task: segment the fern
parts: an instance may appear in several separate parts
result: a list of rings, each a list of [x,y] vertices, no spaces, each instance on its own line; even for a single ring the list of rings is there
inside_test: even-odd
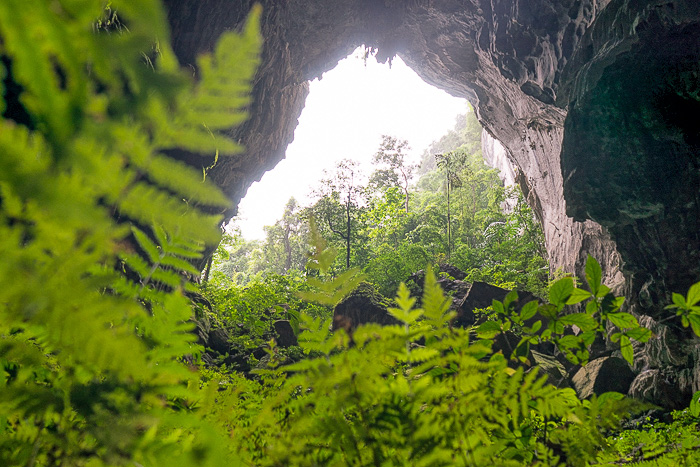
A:
[[[242,121],[259,48],[257,8],[241,34],[226,33],[210,58],[202,57],[197,83],[178,68],[170,47],[165,18],[160,2],[153,0],[124,0],[110,3],[125,28],[107,32],[93,26],[104,10],[102,0],[10,1],[0,3],[0,52],[8,59],[1,72],[22,87],[20,101],[30,119],[24,122],[0,119],[0,282],[0,364],[2,371],[0,398],[0,465],[88,465],[138,463],[146,465],[218,465],[222,459],[238,460],[225,446],[225,433],[190,408],[202,396],[190,369],[178,360],[186,354],[199,353],[190,330],[191,306],[184,293],[193,288],[184,277],[198,275],[190,261],[199,257],[205,244],[218,242],[220,215],[210,214],[229,205],[225,197],[210,182],[202,182],[200,172],[167,158],[161,151],[177,147],[211,157],[241,150],[223,131]],[[120,263],[125,275],[114,269]]]
[[[274,389],[246,423],[245,427],[238,425],[238,439],[243,440],[255,433],[270,433],[250,462],[259,465],[302,465],[320,463],[347,465],[519,465],[539,462],[554,463],[557,459],[536,435],[534,428],[537,417],[563,421],[583,405],[570,391],[545,385],[545,377],[509,369],[502,355],[491,355],[488,341],[471,341],[468,330],[450,329],[447,301],[431,272],[426,278],[423,308],[417,310],[404,285],[400,289],[396,308],[389,310],[402,324],[390,326],[364,325],[354,330],[352,347],[342,330],[330,335],[327,320],[304,318],[299,342],[311,355],[305,360],[263,373]],[[563,430],[587,427],[591,420],[581,411],[577,422],[561,425]],[[568,438],[549,438],[549,442],[565,443]],[[619,413],[608,406],[608,413]]]

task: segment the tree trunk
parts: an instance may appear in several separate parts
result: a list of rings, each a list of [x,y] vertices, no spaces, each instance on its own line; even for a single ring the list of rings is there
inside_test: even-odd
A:
[[[350,269],[351,239],[351,224],[350,207],[351,203],[350,192],[348,192],[346,207],[346,269]]]
[[[208,282],[213,261],[214,254],[212,254],[209,258],[207,262],[207,266],[205,270],[204,276],[202,279],[201,283],[204,284]]]
[[[406,174],[404,173],[403,175],[404,179],[404,183],[405,203],[405,211],[407,215],[409,212],[409,192],[408,179]]]
[[[292,251],[290,243],[290,237],[289,239],[291,228],[287,225],[285,230],[285,234],[283,238],[283,242],[285,250],[286,256],[284,270],[285,273],[291,269],[292,257]]]
[[[449,262],[451,251],[451,226],[450,205],[450,190],[451,192],[450,185],[449,177],[448,175],[447,188],[447,259]]]

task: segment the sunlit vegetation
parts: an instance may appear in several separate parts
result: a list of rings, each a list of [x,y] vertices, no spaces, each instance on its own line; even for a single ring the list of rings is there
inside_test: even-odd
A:
[[[394,296],[400,282],[424,267],[448,263],[464,271],[468,281],[484,281],[500,286],[544,294],[548,278],[548,270],[541,228],[523,199],[519,188],[504,186],[496,170],[485,165],[481,152],[481,129],[472,111],[457,119],[456,127],[425,151],[419,166],[409,164],[407,142],[386,135],[374,156],[373,171],[366,177],[357,164],[349,160],[341,161],[314,190],[315,200],[310,206],[300,206],[293,198],[288,203],[283,216],[274,226],[266,227],[267,239],[263,242],[247,241],[237,232],[227,235],[214,260],[213,276],[221,273],[239,286],[263,278],[269,274],[282,274],[294,270],[304,272],[309,234],[308,219],[314,218],[320,232],[340,254],[331,269],[335,272],[358,266],[385,296]],[[226,282],[220,274],[217,280]]]
[[[554,387],[534,366],[525,371],[523,351],[508,357],[493,348],[494,337],[516,328],[523,350],[537,342],[551,342],[572,361],[586,364],[589,341],[608,329],[625,360],[633,359],[633,341],[643,342],[650,335],[601,281],[601,266],[589,257],[581,288],[568,276],[547,287],[537,224],[521,200],[504,207],[510,196],[473,147],[473,119],[448,136],[460,144],[439,150],[436,169],[425,164],[416,186],[410,185],[410,168],[402,163],[403,143],[387,138],[377,152],[378,171],[368,186],[357,184],[351,162],[339,167],[320,188],[316,203],[303,209],[291,201],[283,219],[268,229],[268,241],[253,246],[234,236],[224,239],[207,282],[196,286],[203,251],[216,246],[227,199],[208,179],[207,170],[218,158],[243,151],[226,131],[243,121],[260,48],[259,8],[254,8],[241,31],[224,34],[211,54],[199,58],[196,75],[179,68],[170,48],[164,10],[156,0],[82,1],[0,1],[0,45],[2,85],[0,136],[0,465],[17,466],[439,465],[698,465],[700,394],[665,424],[646,417],[634,427],[629,416],[649,407],[611,392],[581,402],[571,389]],[[474,328],[453,328],[450,302],[428,270],[419,303],[401,283],[407,272],[445,262],[456,264],[474,278],[533,291],[543,298],[515,310],[516,292],[492,304],[491,319]],[[394,300],[389,312],[399,324],[360,326],[351,333],[330,330],[332,308],[367,277]],[[700,282],[668,305],[682,324],[700,335]],[[177,148],[202,156],[203,173],[167,157],[167,150]],[[226,349],[240,349],[245,360],[208,359],[215,334]],[[297,345],[282,346],[273,322],[286,321]]]

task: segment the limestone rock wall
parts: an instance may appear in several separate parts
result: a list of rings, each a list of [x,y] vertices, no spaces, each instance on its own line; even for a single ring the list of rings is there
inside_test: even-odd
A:
[[[514,164],[509,159],[504,147],[486,131],[482,131],[481,141],[483,158],[487,165],[499,170],[499,175],[505,186],[515,186],[517,174],[514,169]]]
[[[700,132],[697,117],[700,106],[700,3],[696,0],[262,0],[264,47],[262,62],[255,81],[249,122],[232,132],[247,148],[246,154],[219,162],[210,175],[238,202],[249,186],[283,157],[308,93],[306,81],[319,76],[362,43],[374,48],[380,61],[398,55],[427,82],[471,101],[487,133],[499,142],[519,173],[518,179],[543,225],[552,268],[581,274],[588,253],[601,260],[606,282],[627,295],[634,311],[658,321],[671,291],[682,291],[700,278]],[[196,54],[210,49],[220,33],[240,25],[253,3],[249,0],[167,0],[175,50],[183,64],[193,64]],[[660,402],[669,391],[652,389],[663,372],[669,372],[669,361],[644,354],[637,370],[643,372],[632,386],[638,392]],[[685,346],[684,356],[670,366],[685,371],[673,388],[700,386],[694,349]],[[665,340],[693,344],[683,330],[673,326],[662,332]],[[186,153],[172,155],[194,163]]]

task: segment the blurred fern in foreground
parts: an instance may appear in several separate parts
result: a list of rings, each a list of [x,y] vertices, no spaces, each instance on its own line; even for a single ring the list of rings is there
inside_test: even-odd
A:
[[[0,129],[0,406],[0,465],[89,465],[133,463],[147,465],[219,465],[227,454],[221,437],[194,412],[180,409],[198,397],[187,384],[198,377],[176,358],[198,352],[188,323],[191,313],[184,274],[196,274],[189,261],[200,256],[205,243],[218,243],[220,215],[229,200],[197,170],[167,157],[161,151],[178,147],[202,155],[202,167],[220,155],[234,154],[242,149],[223,132],[242,121],[260,44],[257,8],[241,34],[226,33],[212,54],[199,58],[197,82],[179,68],[170,47],[164,12],[158,0],[111,1],[107,14],[100,0],[3,0],[0,4],[0,74],[3,78]]]

